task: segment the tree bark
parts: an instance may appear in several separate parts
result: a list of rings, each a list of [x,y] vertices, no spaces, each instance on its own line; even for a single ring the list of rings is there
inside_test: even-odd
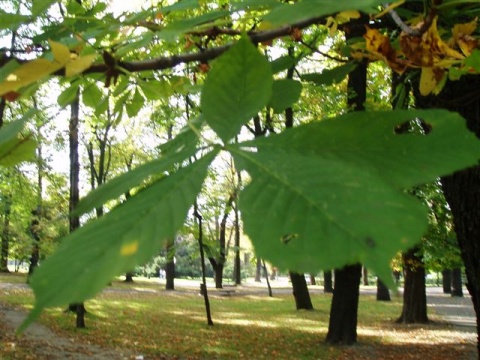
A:
[[[368,286],[369,285],[368,274],[368,269],[366,267],[362,267],[362,274],[363,284],[364,286]]]
[[[200,285],[200,291],[203,296],[206,312],[207,319],[207,323],[210,327],[214,325],[211,314],[211,311],[206,282],[205,256],[204,252],[203,235],[203,219],[198,210],[198,205],[196,200],[194,206],[194,215],[197,220],[198,224],[199,233],[198,240],[200,255],[202,274],[202,282]]]
[[[166,282],[165,289],[168,290],[174,290],[175,267],[174,256],[172,252],[172,249],[174,245],[173,244],[167,247],[167,262],[165,266],[165,274]]]
[[[124,282],[128,283],[132,283],[134,282],[133,277],[133,272],[128,272],[125,274],[125,278]]]
[[[333,293],[334,290],[333,286],[333,282],[332,271],[330,270],[323,272],[324,282],[324,292],[327,293]]]
[[[388,288],[378,277],[377,282],[377,287],[376,300],[379,301],[391,301],[390,293]]]
[[[451,295],[454,297],[463,297],[463,291],[462,286],[463,288],[462,277],[462,270],[459,268],[454,268],[452,271],[452,288]]]
[[[10,225],[11,203],[11,198],[10,194],[7,194],[4,199],[4,212],[3,227],[1,237],[1,249],[0,268],[0,272],[6,273],[10,272],[8,268],[9,245],[10,239],[10,233],[9,229]]]
[[[422,258],[418,253],[418,248],[415,247],[403,254],[403,258],[405,270],[405,280],[403,298],[403,306],[402,313],[397,322],[406,324],[417,323],[428,323],[427,310],[426,288],[425,279],[425,270]]]
[[[261,258],[257,257],[256,262],[255,283],[256,282],[261,282],[262,265]]]
[[[357,340],[357,318],[358,312],[359,290],[361,275],[361,270],[362,266],[359,264],[346,266],[339,270],[335,270],[335,286],[333,294],[328,331],[326,339],[326,343],[333,344],[353,345]]]
[[[234,227],[235,235],[235,247],[234,268],[234,281],[235,285],[241,285],[241,271],[240,248],[240,224],[238,204],[238,196],[236,193],[235,200],[235,205],[234,209],[235,223]],[[236,173],[240,183],[241,179],[240,177],[240,173]],[[238,194],[238,189],[237,192]]]
[[[452,270],[450,269],[446,269],[442,271],[442,281],[443,293],[447,294],[451,294],[452,290]]]
[[[40,223],[39,221],[41,214],[41,209],[37,208],[31,212],[32,218],[30,225],[30,233],[33,240],[32,247],[31,255],[29,261],[29,267],[28,271],[27,284],[29,281],[30,277],[33,273],[35,269],[38,265],[40,254],[39,245],[40,239],[39,234],[39,230],[38,228]]]
[[[292,284],[293,290],[293,295],[295,299],[296,309],[299,310],[303,309],[308,310],[313,310],[313,304],[312,304],[308,288],[306,282],[304,274],[301,274],[290,272],[290,276]]]
[[[332,344],[345,344],[350,345],[356,343],[357,339],[357,334],[356,330],[357,322],[360,279],[362,266],[358,264],[346,266],[340,270],[335,270],[335,286],[330,313],[330,319],[328,332],[326,342]],[[361,111],[365,110],[365,105],[367,89],[367,61],[361,61],[353,71],[349,74],[347,86],[347,103],[349,111]],[[347,41],[357,37],[363,36],[365,32],[365,26],[369,21],[368,16],[361,16],[360,18],[349,22],[345,29],[345,36]]]
[[[79,147],[79,123],[80,101],[80,93],[78,90],[76,96],[71,105],[71,114],[69,124],[69,147],[70,169],[70,185],[69,206],[70,216],[69,220],[70,224],[70,232],[74,231],[80,227],[80,220],[78,216],[73,216],[72,214],[79,202],[79,176],[80,170],[78,149]],[[86,312],[83,302],[76,304],[71,304],[70,307],[75,308],[76,314],[76,328],[85,328],[85,320],[84,316]]]
[[[466,286],[471,296],[476,315],[477,331],[477,351],[480,359],[480,236],[480,167],[478,165],[441,178],[442,186],[447,201],[452,211],[455,229],[464,264],[467,281]],[[417,92],[415,96],[417,108],[443,108],[460,113],[466,119],[467,127],[480,138],[480,75],[471,76],[463,76],[459,81],[447,81],[443,90],[438,96],[423,97]]]

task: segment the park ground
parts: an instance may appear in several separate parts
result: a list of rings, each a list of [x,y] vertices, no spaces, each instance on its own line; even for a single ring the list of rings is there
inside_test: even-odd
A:
[[[24,282],[24,276],[12,275],[0,275],[0,360],[50,359],[136,360],[257,359],[445,359],[467,360],[476,358],[476,337],[472,306],[468,295],[463,298],[453,298],[444,294],[436,287],[429,287],[427,291],[431,324],[403,325],[394,323],[401,310],[401,295],[393,295],[391,302],[376,302],[374,287],[362,287],[359,312],[358,345],[350,347],[332,347],[324,344],[328,323],[328,317],[331,295],[323,294],[322,287],[310,286],[315,311],[296,311],[288,282],[272,282],[274,298],[268,297],[266,285],[250,282],[238,287],[228,287],[224,290],[210,289],[214,327],[207,327],[203,305],[203,298],[198,295],[199,282],[191,280],[176,280],[176,292],[165,291],[159,279],[142,280],[129,285],[116,281],[95,298],[87,302],[87,329],[76,331],[74,314],[65,313],[61,308],[50,309],[21,336],[15,336],[15,330],[33,304],[33,295]]]

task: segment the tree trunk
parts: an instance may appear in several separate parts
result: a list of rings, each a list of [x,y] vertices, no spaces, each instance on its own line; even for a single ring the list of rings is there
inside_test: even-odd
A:
[[[364,286],[368,286],[369,285],[368,274],[368,270],[367,268],[363,266],[362,268],[362,272],[363,284]]]
[[[203,226],[202,217],[198,211],[198,205],[196,200],[194,206],[194,216],[198,222],[198,227],[199,231],[198,240],[200,255],[202,275],[202,282],[200,285],[200,291],[203,296],[206,312],[207,319],[207,323],[210,327],[214,325],[211,314],[210,304],[208,294],[208,290],[206,284],[206,278],[205,259],[203,239]]]
[[[464,264],[467,281],[466,286],[471,296],[476,315],[477,331],[477,351],[480,359],[480,240],[480,193],[479,189],[480,179],[480,166],[477,165],[442,178],[442,187],[447,201],[452,211],[455,229]],[[417,93],[415,94],[417,107],[422,108],[445,108],[449,110],[459,112],[466,120],[468,128],[480,138],[480,76],[463,76],[459,81],[448,81],[441,93],[437,96],[424,97]]]
[[[241,285],[241,271],[240,248],[240,223],[239,216],[238,201],[238,197],[236,193],[235,200],[235,205],[234,210],[235,222],[234,227],[235,235],[235,243],[234,241],[235,246],[234,269],[234,281],[235,285]],[[241,180],[240,173],[236,173],[240,183]]]
[[[333,286],[333,282],[332,271],[330,270],[323,272],[324,282],[324,292],[327,293],[333,293],[334,290]]]
[[[261,258],[257,257],[256,262],[255,283],[256,282],[261,282],[262,265]]]
[[[167,248],[167,262],[165,268],[165,274],[166,282],[165,289],[168,290],[174,290],[175,267],[174,257],[171,249],[174,246],[172,245]]]
[[[269,279],[268,271],[266,266],[265,261],[262,260],[263,268],[264,268],[266,281],[269,295],[269,297],[273,297],[273,294]]]
[[[128,283],[132,283],[134,282],[133,277],[133,272],[127,272],[125,275],[125,280],[124,282]]]
[[[222,289],[223,287],[223,276],[224,264],[219,262],[218,261],[215,267],[214,268],[215,289]]]
[[[454,297],[463,297],[463,291],[462,286],[463,288],[462,277],[462,270],[459,268],[454,268],[452,271],[452,290],[451,295]]]
[[[359,264],[346,266],[339,270],[335,270],[335,285],[330,313],[329,325],[326,342],[330,344],[339,344],[350,345],[356,343],[357,339],[357,318],[358,312],[359,290],[361,275],[361,270],[362,266]]]
[[[313,310],[313,306],[311,300],[304,274],[301,274],[290,272],[290,276],[292,284],[296,307],[297,310],[303,309],[308,310]]]
[[[442,279],[443,293],[447,294],[451,294],[452,290],[452,270],[448,269],[446,269],[442,271]]]
[[[39,233],[39,221],[41,214],[41,210],[39,206],[37,209],[31,211],[32,217],[30,228],[30,233],[33,240],[32,244],[32,248],[31,255],[29,261],[29,268],[28,272],[27,283],[29,282],[30,277],[33,273],[35,269],[38,265],[40,255],[39,244],[40,240]]]
[[[309,274],[310,278],[310,284],[312,285],[316,285],[316,283],[315,274],[311,273]]]
[[[3,227],[1,237],[1,249],[0,268],[0,272],[6,273],[10,272],[8,268],[9,245],[10,239],[10,233],[9,229],[10,225],[11,203],[11,197],[8,193],[4,199],[4,216]]]
[[[359,290],[362,266],[358,264],[346,266],[340,270],[335,270],[335,286],[330,313],[330,319],[328,332],[326,342],[332,344],[345,344],[350,345],[356,343],[357,339],[357,334],[356,330],[357,322],[359,294]],[[367,91],[367,61],[361,61],[353,71],[349,73],[347,85],[347,103],[349,111],[364,111]],[[369,21],[368,16],[364,15],[357,19],[349,22],[345,29],[345,36],[347,41],[364,35],[365,31],[365,26]]]
[[[378,277],[377,279],[377,287],[376,300],[379,301],[391,301],[390,293],[388,288]]]
[[[403,298],[403,307],[401,315],[397,322],[406,324],[417,323],[428,323],[427,310],[426,288],[425,279],[425,270],[422,258],[417,253],[419,248],[415,247],[403,254],[403,258],[405,270],[405,280]]]
[[[70,216],[69,220],[71,233],[80,227],[80,220],[78,216],[73,216],[72,214],[79,202],[79,176],[80,170],[78,149],[79,147],[79,123],[80,93],[78,90],[76,96],[71,105],[71,114],[69,124],[69,147],[70,169],[70,185],[69,206]],[[76,313],[76,328],[85,328],[85,321],[84,316],[86,311],[83,303],[69,305],[73,308],[74,306]]]

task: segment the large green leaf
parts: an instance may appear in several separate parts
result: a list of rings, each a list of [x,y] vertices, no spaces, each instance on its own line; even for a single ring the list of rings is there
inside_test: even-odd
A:
[[[303,155],[296,152],[269,149],[261,152],[234,151],[235,162],[243,169],[247,170],[252,178],[251,182],[240,195],[240,209],[246,232],[253,242],[257,254],[281,268],[302,272],[317,272],[320,268],[330,269],[361,261],[389,283],[389,261],[400,250],[411,246],[419,240],[426,228],[426,209],[414,198],[392,187],[379,176],[353,164],[339,160]]]
[[[465,121],[459,114],[442,110],[397,110],[395,111],[376,111],[350,113],[334,118],[308,124],[288,130],[281,134],[267,138],[260,138],[250,143],[261,149],[290,148],[302,153],[347,161],[363,167],[369,167],[383,178],[401,188],[406,188],[430,181],[459,169],[476,164],[480,158],[480,143],[473,133],[467,130]],[[422,119],[431,130],[427,136],[413,133],[396,134],[397,127],[409,120]]]
[[[201,97],[201,108],[207,122],[223,141],[227,142],[238,134],[242,125],[249,121],[254,115],[266,105],[270,98],[272,91],[272,85],[273,81],[270,64],[266,59],[255,47],[248,38],[244,37],[215,61],[205,82]]]
[[[28,16],[17,14],[8,13],[1,9],[0,10],[0,29],[10,29],[14,30],[20,25],[28,20]]]
[[[140,186],[143,181],[151,176],[157,176],[165,174],[172,169],[174,165],[179,164],[189,157],[194,155],[198,139],[198,134],[201,130],[203,123],[202,118],[194,121],[182,130],[175,138],[161,146],[162,155],[158,158],[145,164],[139,166],[128,172],[114,178],[92,191],[85,197],[81,200],[76,209],[75,213],[82,214],[102,205],[107,201],[117,197],[136,186]]]
[[[30,284],[35,294],[35,307],[20,327],[20,332],[37,317],[44,308],[48,307],[80,302],[95,295],[115,276],[130,270],[136,265],[146,261],[161,248],[165,242],[174,238],[176,231],[180,228],[202,185],[209,166],[218,152],[217,148],[196,162],[157,182],[146,188],[102,217],[86,224],[63,240],[56,252],[43,262],[31,278]]]
[[[349,73],[355,69],[357,65],[351,62],[331,69],[327,69],[319,73],[313,73],[305,74],[301,76],[302,80],[313,82],[317,85],[330,85],[341,82],[346,78]]]
[[[291,4],[286,4],[271,11],[264,19],[267,22],[273,25],[280,25],[293,23],[310,18],[324,16],[350,10],[360,10],[369,13],[375,12],[376,8],[386,2],[382,0],[343,1],[335,0],[304,0]]]
[[[36,142],[30,133],[24,134],[21,133],[27,121],[39,111],[31,109],[20,119],[4,125],[0,130],[0,166],[13,166],[24,161],[32,161],[35,157],[35,151],[37,146]]]
[[[351,263],[362,262],[391,284],[388,265],[391,258],[397,251],[408,248],[421,238],[427,224],[426,212],[419,202],[401,190],[478,163],[480,156],[480,141],[465,127],[465,122],[459,115],[441,110],[425,111],[394,111],[355,113],[301,126],[270,137],[228,146],[238,167],[249,172],[252,179],[240,196],[240,207],[246,232],[251,238],[257,252],[277,266],[303,272],[339,267]],[[422,119],[430,130],[428,135],[410,133],[396,134],[395,130],[405,121]]]
[[[33,16],[37,16],[46,11],[52,4],[56,2],[56,0],[33,0],[32,3],[32,14]]]
[[[275,113],[281,113],[286,109],[290,107],[296,102],[297,102],[301,94],[302,88],[302,84],[298,81],[290,79],[283,79],[274,81],[272,89],[272,95],[268,105],[273,109]]]

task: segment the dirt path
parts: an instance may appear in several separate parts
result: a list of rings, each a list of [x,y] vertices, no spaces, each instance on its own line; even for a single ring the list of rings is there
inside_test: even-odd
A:
[[[21,324],[27,313],[6,306],[0,303],[0,341],[10,347],[11,359],[60,360],[68,359],[75,360],[111,360],[142,359],[127,352],[113,349],[106,349],[94,344],[77,343],[75,339],[57,335],[45,326],[34,322],[25,332],[21,337],[15,337],[15,329]],[[18,353],[16,347],[21,347],[21,351]]]

